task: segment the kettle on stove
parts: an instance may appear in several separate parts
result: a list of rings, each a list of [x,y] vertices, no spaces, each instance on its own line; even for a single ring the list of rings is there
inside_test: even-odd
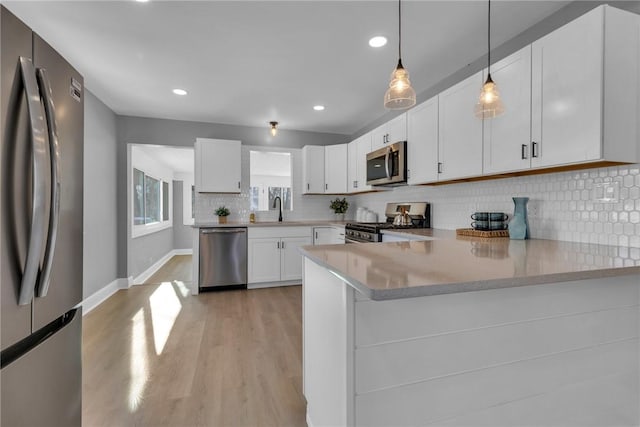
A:
[[[401,207],[400,213],[399,211],[394,218],[393,225],[398,226],[403,226],[412,225],[412,221],[411,218],[404,207]]]

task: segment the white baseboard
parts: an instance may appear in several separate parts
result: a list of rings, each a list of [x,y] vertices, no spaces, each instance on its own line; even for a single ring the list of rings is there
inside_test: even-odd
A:
[[[295,280],[297,281],[274,282],[254,283],[250,283],[247,285],[247,289],[256,289],[267,288],[287,286],[292,286],[301,285],[301,281],[299,280]]]
[[[116,279],[107,285],[83,300],[81,304],[83,308],[83,316],[91,311],[103,302],[120,289],[120,282],[127,279]]]
[[[175,255],[187,255],[193,253],[192,249],[173,249],[166,254],[157,261],[134,279],[133,280],[133,285],[138,285],[143,284],[154,274],[167,262]]]

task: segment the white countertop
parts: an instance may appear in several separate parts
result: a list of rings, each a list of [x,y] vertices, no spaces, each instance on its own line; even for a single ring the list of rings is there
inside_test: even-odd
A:
[[[338,276],[368,298],[375,300],[383,300],[473,291],[624,275],[637,275],[640,281],[640,249],[623,247],[547,240],[511,240],[507,238],[478,238],[455,236],[455,231],[441,230],[410,230],[412,234],[420,234],[435,240],[380,243],[310,246],[301,247],[301,253]]]

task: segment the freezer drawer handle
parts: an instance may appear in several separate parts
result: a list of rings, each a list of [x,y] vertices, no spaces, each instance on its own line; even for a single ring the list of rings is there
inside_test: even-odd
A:
[[[21,282],[18,304],[23,305],[29,304],[32,300],[39,271],[39,267],[43,259],[49,219],[48,211],[50,191],[49,191],[51,175],[49,157],[49,144],[47,144],[44,116],[37,82],[35,69],[31,60],[20,56],[19,60],[24,89],[27,97],[27,106],[30,125],[33,158],[32,163],[32,204],[31,227],[26,259]]]
[[[52,90],[45,69],[38,69],[37,76],[40,88],[41,95],[44,100],[44,107],[48,128],[51,174],[51,203],[48,228],[49,230],[45,248],[43,269],[39,277],[37,288],[37,297],[46,297],[49,288],[51,271],[52,269],[59,221],[60,203],[60,193],[61,185],[60,181],[59,160],[60,155],[55,108],[52,97]]]
[[[4,369],[8,365],[18,359],[38,345],[42,343],[72,322],[78,309],[74,308],[37,331],[7,348],[0,353],[0,369]]]

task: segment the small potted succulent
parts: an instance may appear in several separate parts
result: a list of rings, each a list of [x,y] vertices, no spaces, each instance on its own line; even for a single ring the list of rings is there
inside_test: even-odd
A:
[[[346,198],[341,199],[337,198],[331,201],[330,207],[334,212],[337,221],[343,221],[346,212],[347,212],[349,204],[346,200]]]
[[[216,209],[215,213],[218,217],[218,221],[221,225],[227,223],[227,216],[231,214],[228,208],[227,209],[224,205]]]

